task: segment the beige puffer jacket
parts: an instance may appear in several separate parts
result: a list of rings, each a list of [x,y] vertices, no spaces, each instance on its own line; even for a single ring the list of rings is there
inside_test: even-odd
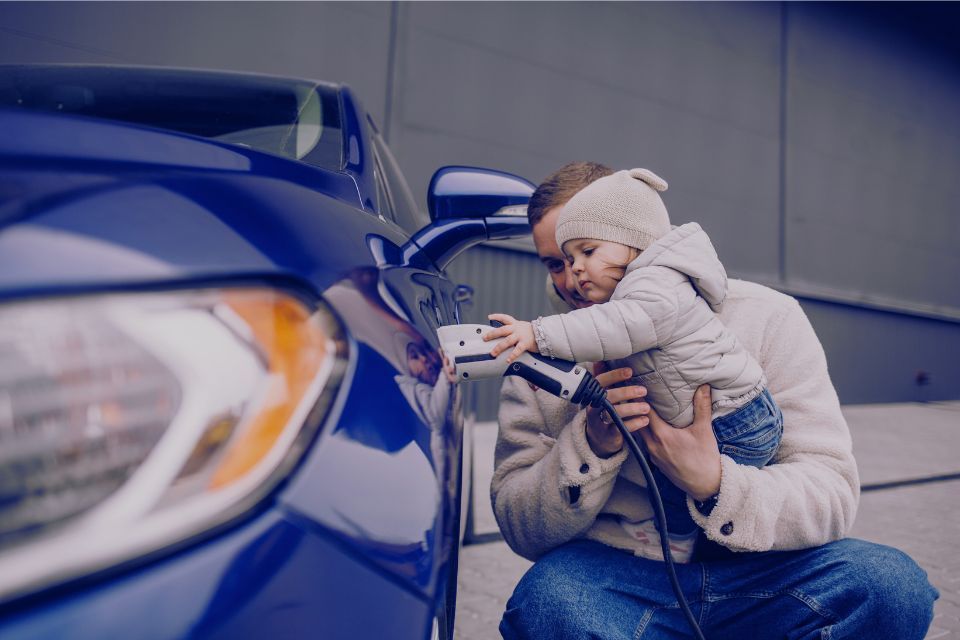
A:
[[[697,223],[688,223],[674,229],[651,245],[627,266],[625,274],[608,302],[534,321],[534,329],[540,352],[547,356],[580,362],[608,361],[612,368],[628,366],[636,373],[633,382],[647,387],[647,398],[663,419],[675,425],[688,426],[693,420],[692,400],[695,391],[702,383],[713,387],[713,418],[730,413],[756,397],[767,386],[761,367],[717,317],[727,293],[727,275],[708,236]]]

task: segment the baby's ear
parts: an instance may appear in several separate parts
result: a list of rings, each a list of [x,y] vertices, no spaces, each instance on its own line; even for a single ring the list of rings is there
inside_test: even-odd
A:
[[[666,191],[668,187],[667,182],[662,178],[648,169],[638,168],[634,168],[629,171],[629,174],[632,178],[640,180],[644,182],[656,191],[661,192]]]

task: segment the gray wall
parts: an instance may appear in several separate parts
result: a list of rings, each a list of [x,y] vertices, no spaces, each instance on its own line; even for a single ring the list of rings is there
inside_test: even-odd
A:
[[[960,234],[960,180],[960,57],[956,52],[917,42],[931,25],[922,21],[914,33],[899,31],[886,20],[859,26],[850,20],[838,20],[838,12],[789,7],[786,149],[786,184],[785,274],[788,281],[814,284],[853,294],[947,308],[955,313],[960,306],[960,252],[956,247]],[[923,18],[936,7],[922,5],[903,16],[909,26],[911,13]],[[960,13],[953,5],[945,22],[957,25]]]
[[[390,53],[391,9],[388,3],[344,2],[77,2],[0,2],[0,63],[47,62],[69,62],[158,65],[223,69],[348,82],[364,100],[364,104],[379,120],[383,121]]]
[[[672,184],[664,198],[675,222],[696,220],[708,229],[730,274],[764,282],[799,297],[824,342],[841,399],[847,403],[960,398],[960,253],[955,248],[960,238],[960,118],[960,50],[943,25],[958,24],[960,8],[953,4],[601,3],[254,3],[0,3],[0,62],[61,61],[147,64],[234,69],[342,81],[353,86],[380,123],[422,204],[431,173],[444,163],[495,167],[538,180],[569,159],[594,159],[616,167],[647,166]],[[451,267],[452,276],[476,285],[475,319],[496,308],[526,317],[543,312],[542,273],[529,253],[483,248],[470,252]],[[493,392],[486,392],[480,414],[490,416]]]

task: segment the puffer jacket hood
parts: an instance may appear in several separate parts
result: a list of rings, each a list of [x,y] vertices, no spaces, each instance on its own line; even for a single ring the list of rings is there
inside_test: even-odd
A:
[[[687,276],[700,296],[704,298],[714,312],[720,311],[727,292],[727,274],[708,236],[697,223],[687,223],[673,229],[650,246],[626,267],[625,275],[639,268],[649,266],[661,266],[673,269]]]

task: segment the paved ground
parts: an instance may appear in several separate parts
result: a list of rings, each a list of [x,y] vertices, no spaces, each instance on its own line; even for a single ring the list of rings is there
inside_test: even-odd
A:
[[[935,618],[926,639],[960,640],[960,402],[945,403],[847,406],[843,408],[852,432],[864,490],[852,536],[898,547],[912,556],[923,567],[942,594],[935,607]],[[466,546],[461,554],[456,640],[486,640],[499,637],[496,629],[507,598],[530,563],[512,553],[501,540]],[[496,527],[487,498],[495,437],[495,424],[478,425],[474,436],[475,458],[475,498],[474,531],[480,540],[496,538]]]

